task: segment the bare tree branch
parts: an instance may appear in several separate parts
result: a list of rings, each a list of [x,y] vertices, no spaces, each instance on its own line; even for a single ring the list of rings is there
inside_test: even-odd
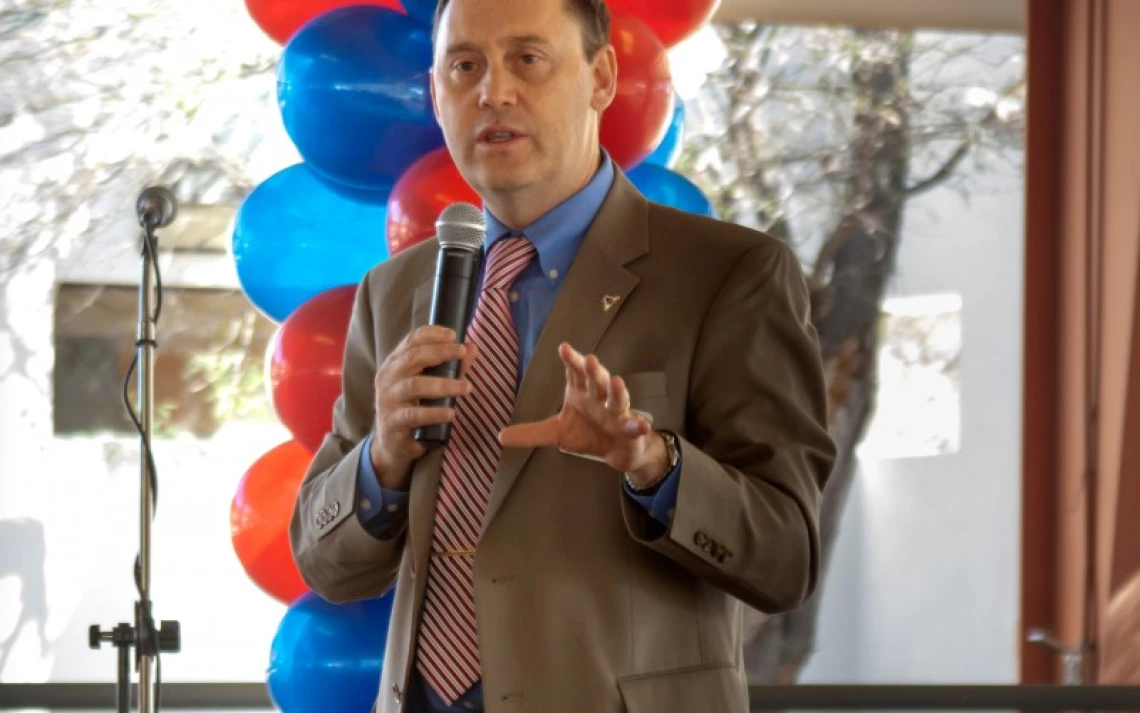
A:
[[[935,171],[927,177],[916,182],[906,188],[904,192],[906,196],[912,197],[931,189],[944,182],[953,174],[964,159],[970,154],[971,143],[967,140],[961,143],[944,163]]]

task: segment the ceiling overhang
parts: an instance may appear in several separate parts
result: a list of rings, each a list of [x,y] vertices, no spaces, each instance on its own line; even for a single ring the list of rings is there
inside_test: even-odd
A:
[[[722,0],[713,22],[735,22],[751,20],[777,24],[822,24],[919,29],[942,29],[1012,33],[1024,33],[1025,0],[728,0]]]

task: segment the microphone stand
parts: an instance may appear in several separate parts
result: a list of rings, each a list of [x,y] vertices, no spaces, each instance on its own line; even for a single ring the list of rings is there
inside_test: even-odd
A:
[[[151,187],[143,191],[137,202],[138,219],[144,230],[141,249],[142,267],[138,304],[138,325],[135,362],[130,366],[132,371],[137,363],[137,413],[127,397],[130,373],[124,386],[124,403],[139,434],[141,447],[140,530],[140,550],[135,565],[135,580],[139,595],[134,607],[134,626],[122,622],[112,629],[102,630],[97,624],[89,627],[89,647],[97,650],[104,641],[118,648],[118,676],[116,690],[117,712],[126,713],[130,710],[131,695],[130,652],[132,645],[136,650],[135,665],[139,674],[138,709],[141,713],[157,712],[161,680],[160,652],[178,652],[180,648],[180,623],[163,620],[156,629],[151,613],[151,525],[157,500],[157,479],[151,447],[151,435],[153,428],[153,375],[154,355],[157,345],[155,331],[161,308],[161,279],[157,261],[158,255],[155,228],[168,226],[177,215],[177,203],[172,193],[163,187]]]

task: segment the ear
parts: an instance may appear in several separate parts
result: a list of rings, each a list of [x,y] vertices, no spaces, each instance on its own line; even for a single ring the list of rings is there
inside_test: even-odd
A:
[[[608,44],[597,51],[591,63],[593,86],[591,105],[597,112],[601,113],[611,104],[616,92],[617,73],[618,71],[615,51],[612,44]]]

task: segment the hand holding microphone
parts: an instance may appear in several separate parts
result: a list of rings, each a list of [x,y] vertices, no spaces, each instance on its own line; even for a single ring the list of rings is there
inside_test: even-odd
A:
[[[458,378],[428,375],[427,371],[442,364],[452,363],[461,364],[458,376],[463,374],[477,353],[474,345],[459,343],[455,332],[445,327],[425,325],[411,332],[385,360],[375,376],[376,412],[370,456],[382,486],[392,490],[406,490],[410,466],[427,450],[414,435],[425,429],[449,426],[454,417],[453,398],[469,394],[471,384]]]
[[[375,376],[376,412],[370,456],[383,488],[406,490],[410,467],[428,448],[441,446],[447,441],[454,416],[454,399],[470,393],[470,383],[461,379],[477,354],[475,344],[465,343],[465,334],[477,290],[485,228],[482,212],[471,204],[459,203],[445,209],[437,222],[437,236],[440,244],[430,323],[411,332],[385,359]]]

